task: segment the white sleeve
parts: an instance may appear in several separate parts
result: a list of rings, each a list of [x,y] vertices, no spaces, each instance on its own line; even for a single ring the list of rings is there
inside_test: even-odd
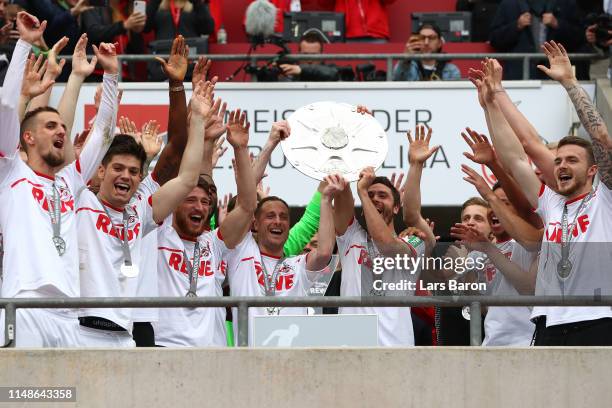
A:
[[[115,133],[115,126],[117,110],[118,74],[104,74],[102,96],[99,110],[97,115],[91,132],[80,156],[76,163],[76,168],[82,176],[84,182],[87,183],[93,176],[98,167],[111,144]]]
[[[159,190],[160,186],[151,174],[148,174],[141,182],[139,185],[136,193],[144,197],[151,196]]]
[[[142,233],[142,237],[143,237],[154,231],[162,225],[163,225],[163,221],[158,224],[154,221],[153,216],[152,200],[152,196],[148,195],[140,198],[135,202],[137,209],[138,213],[141,223]]]
[[[347,251],[348,247],[354,240],[354,238],[359,231],[363,230],[361,226],[354,216],[347,229],[343,235],[336,237],[338,248],[338,254],[343,255]],[[365,242],[362,242],[358,244],[365,244]]]
[[[18,149],[20,133],[20,120],[18,114],[17,107],[19,102],[24,71],[31,45],[24,41],[18,40],[16,45],[8,68],[0,95],[0,157],[12,157],[17,153]]]
[[[552,197],[555,193],[549,187],[544,184],[543,183],[539,193],[538,202],[538,207],[535,212],[540,216],[546,226],[547,214],[547,209],[550,205]]]

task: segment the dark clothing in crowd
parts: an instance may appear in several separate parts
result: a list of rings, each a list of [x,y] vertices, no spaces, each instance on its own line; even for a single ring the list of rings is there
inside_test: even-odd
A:
[[[529,1],[524,0],[502,0],[491,26],[490,39],[491,45],[499,52],[528,53],[540,52],[540,39],[534,38],[533,29],[534,25],[540,20],[543,13],[553,13],[558,22],[558,28],[546,27],[546,32],[544,40],[549,41],[553,40],[562,43],[569,53],[581,48],[584,43],[584,29],[581,22],[578,18],[576,0]],[[523,79],[522,60],[504,61],[504,79]],[[524,12],[532,12],[532,25],[520,30],[517,26],[518,19]],[[529,78],[545,79],[545,75],[538,70],[535,65],[543,63],[543,61],[532,61]]]
[[[150,0],[147,4],[147,20],[144,31],[147,32],[154,30],[156,40],[173,39],[179,34],[186,38],[198,37],[202,35],[208,35],[214,32],[215,24],[209,10],[208,5],[199,0],[193,1],[193,10],[189,12],[180,11],[178,22],[176,25],[170,10],[159,9],[161,0]]]
[[[493,19],[496,13],[500,0],[478,0],[474,1],[466,0],[457,0],[456,7],[456,11],[466,11],[472,13],[471,20],[471,42],[486,42],[489,38],[489,29],[490,23]]]

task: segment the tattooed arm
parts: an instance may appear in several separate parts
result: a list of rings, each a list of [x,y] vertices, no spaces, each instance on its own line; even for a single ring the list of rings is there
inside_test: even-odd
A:
[[[543,44],[543,49],[548,58],[550,65],[550,69],[541,65],[537,67],[544,72],[550,77],[561,83],[566,90],[577,112],[581,122],[587,131],[592,141],[595,161],[598,167],[601,180],[608,188],[612,189],[612,139],[602,118],[587,94],[579,84],[571,69],[571,64],[566,51],[561,44],[553,42]]]

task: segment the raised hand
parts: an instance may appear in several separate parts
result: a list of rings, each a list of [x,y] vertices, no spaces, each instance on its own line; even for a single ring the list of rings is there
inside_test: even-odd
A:
[[[358,192],[367,193],[368,188],[371,186],[376,176],[373,167],[367,167],[362,169],[359,175],[359,178],[357,186]]]
[[[356,110],[356,112],[362,114],[362,115],[367,114],[372,115],[372,113],[371,111],[367,106],[363,105],[357,105]]]
[[[486,102],[485,104],[486,94],[486,88],[484,82],[485,75],[483,71],[470,68],[468,71],[468,78],[475,86],[478,92],[478,97],[479,103],[483,109],[486,108]]]
[[[142,144],[141,134],[138,130],[136,124],[127,117],[121,116],[119,119],[119,127],[121,134],[128,135],[132,137],[140,144]]]
[[[146,15],[139,13],[133,13],[123,22],[123,26],[126,31],[132,31],[136,33],[142,32],[145,26],[146,22]]]
[[[239,148],[247,148],[248,146],[250,123],[247,121],[246,112],[239,109],[230,112],[228,122],[226,126],[227,132],[227,139],[234,149]]]
[[[77,76],[83,79],[87,78],[94,70],[97,63],[97,56],[92,57],[90,62],[87,61],[86,48],[88,41],[87,33],[83,33],[78,40],[73,53],[72,66],[72,74]]]
[[[468,226],[460,223],[456,223],[453,227],[451,227],[450,233],[451,237],[455,238],[459,241],[457,243],[461,245],[465,245],[468,249],[478,251],[483,251],[490,242],[483,234],[473,227]]]
[[[218,201],[218,215],[219,221],[218,219],[218,224],[221,224],[227,214],[229,201],[233,198],[231,192],[230,194],[226,194],[223,199]]]
[[[89,0],[78,0],[74,6],[70,9],[70,13],[73,17],[77,17],[84,12],[90,10],[94,8],[93,6],[89,6],[88,1]]]
[[[169,58],[167,62],[163,59],[159,57],[154,57],[161,65],[163,71],[170,81],[179,82],[183,82],[188,68],[189,47],[187,45],[183,36],[179,35],[173,41]],[[199,81],[193,83],[193,90],[199,82]]]
[[[275,145],[289,137],[290,133],[290,127],[288,121],[284,120],[282,121],[274,122],[272,125],[268,140],[275,144]]]
[[[43,57],[41,54],[36,60],[32,54],[26,64],[26,66],[22,84],[21,93],[26,99],[30,100],[35,97],[44,93],[55,83],[55,81],[45,76],[45,72],[47,68],[48,63],[46,60],[43,64]]]
[[[503,88],[501,84],[503,77],[503,69],[500,63],[495,59],[490,58],[486,58],[482,63],[483,68],[487,75],[490,76],[491,80],[494,85],[494,90],[502,90]]]
[[[412,163],[422,164],[437,151],[440,146],[429,147],[429,143],[431,138],[432,130],[433,129],[429,128],[426,136],[425,133],[425,126],[421,125],[416,128],[414,141],[409,130],[407,134],[409,145],[409,162]]]
[[[141,134],[141,143],[147,155],[147,160],[152,160],[160,152],[162,145],[162,139],[159,135],[159,130],[160,126],[155,120],[151,120],[144,123],[142,127]]]
[[[215,100],[209,119],[206,125],[206,138],[217,139],[225,133],[226,129],[224,122],[227,106],[226,101],[218,105]]]
[[[576,81],[576,78],[571,67],[571,63],[566,51],[562,45],[553,41],[546,42],[542,45],[542,49],[548,59],[551,68],[548,68],[543,65],[538,65],[537,68],[539,69],[551,78],[561,83],[562,85],[567,86]]]
[[[92,45],[93,50],[96,57],[98,61],[102,67],[105,73],[110,74],[118,74],[118,62],[116,50],[115,45],[110,43],[101,43],[98,48],[96,45]]]
[[[470,160],[476,163],[487,165],[489,165],[496,160],[496,155],[488,139],[485,135],[479,134],[468,127],[466,127],[467,134],[463,132],[461,134],[462,137],[471,149],[473,153],[465,152],[462,154]]]
[[[270,192],[270,186],[264,186],[263,181],[261,179],[257,185],[257,189],[258,199],[260,200],[265,198],[269,196]]]
[[[60,75],[65,64],[66,60],[62,58],[58,64],[57,58],[62,49],[67,45],[69,41],[68,37],[63,36],[58,42],[57,41],[49,51],[47,57],[47,64],[46,77],[52,79],[56,79]]]
[[[403,179],[404,177],[404,173],[399,173],[399,177],[395,172],[393,172],[390,179],[391,184],[393,184],[396,189],[400,194],[401,195],[404,188],[402,184]]]
[[[338,194],[346,189],[348,184],[346,180],[341,175],[337,174],[332,174],[325,177],[324,180],[327,184],[324,188],[322,194],[325,197],[330,200],[334,198]]]
[[[13,23],[9,22],[2,26],[0,28],[0,44],[5,44],[10,38],[10,34],[12,30],[12,24]]]
[[[462,172],[467,175],[463,179],[474,186],[480,195],[486,200],[488,199],[493,192],[485,180],[473,169],[466,165],[462,164],[461,167]]]
[[[211,65],[211,60],[208,60],[205,56],[200,56],[197,61],[194,68],[192,76],[192,89],[195,89],[196,84],[201,81],[206,81],[207,75]]]
[[[32,45],[38,43],[42,38],[44,31],[46,27],[47,23],[46,21],[40,22],[38,18],[26,12],[18,12],[16,21],[17,25],[17,29],[22,40]]]
[[[227,146],[223,146],[224,140],[225,142],[225,137],[220,137],[215,143],[215,144],[212,157],[212,168],[215,168],[219,159],[222,157],[227,150]]]
[[[203,83],[200,82],[196,87],[192,95],[189,105],[189,109],[192,115],[196,115],[200,117],[205,120],[213,105],[212,95],[214,90],[214,84],[209,81]]]

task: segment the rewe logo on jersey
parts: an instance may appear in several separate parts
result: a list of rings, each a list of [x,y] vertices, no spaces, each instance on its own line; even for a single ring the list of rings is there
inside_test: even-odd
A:
[[[63,186],[59,186],[59,190],[61,206],[61,214],[65,213],[69,211],[74,211],[74,200],[70,192],[67,188]],[[50,197],[46,198],[44,190],[37,186],[32,186],[32,194],[34,198],[39,204],[44,211],[49,212],[50,208],[49,202],[51,199]]]
[[[284,263],[279,266],[277,274],[276,283],[276,291],[280,291],[289,290],[293,287],[294,283],[295,272],[291,266]],[[254,261],[255,270],[258,279],[258,283],[265,289],[264,276],[264,272],[261,263],[258,261]],[[272,271],[269,272],[273,273]]]
[[[112,237],[115,237],[123,241],[125,233],[124,229],[123,224],[115,226],[113,226],[111,221],[109,217],[105,214],[99,214],[96,223],[96,229]],[[140,230],[140,222],[138,222],[138,218],[136,216],[130,215],[128,222],[127,240],[131,241],[136,238],[139,234]]]
[[[178,252],[172,252],[168,258],[168,265],[174,270],[181,273],[188,275],[187,266],[184,261],[184,257],[182,253]],[[210,264],[209,260],[200,260],[200,266],[198,272],[198,276],[212,276],[214,273]],[[190,260],[193,262],[193,259]]]
[[[589,219],[588,214],[583,214],[578,217],[576,221],[576,225],[572,224],[569,224],[568,229],[571,233],[571,236],[575,238],[583,234],[588,230],[588,226],[590,223]],[[546,232],[546,239],[550,242],[561,243],[563,233],[562,232],[562,224],[559,222],[551,222],[547,225]]]

